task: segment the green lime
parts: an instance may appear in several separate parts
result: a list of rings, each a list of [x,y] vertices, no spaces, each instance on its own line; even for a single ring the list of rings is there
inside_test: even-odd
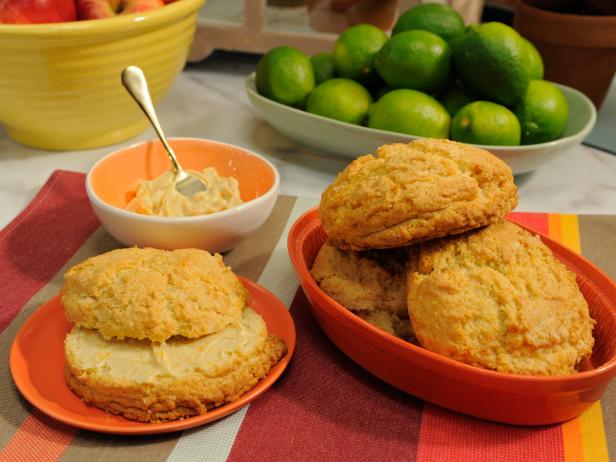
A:
[[[469,27],[467,27],[464,33],[448,40],[448,45],[449,45],[452,52],[452,61],[454,55],[459,52],[460,47],[464,40],[465,35],[467,30],[469,30]]]
[[[453,118],[459,109],[475,100],[459,83],[457,83],[444,93],[439,99],[441,103]]]
[[[406,31],[419,29],[429,31],[438,35],[447,41],[464,34],[465,28],[463,19],[459,13],[451,7],[446,5],[435,3],[428,3],[419,5],[407,11],[399,17],[392,31],[392,36]]]
[[[368,127],[419,136],[435,138],[447,138],[451,119],[448,113],[439,102],[427,94],[412,89],[398,89],[385,94],[370,108]]]
[[[311,113],[353,124],[361,124],[368,114],[372,99],[368,91],[361,84],[349,79],[339,78],[335,78],[326,81],[318,85],[310,95],[307,101],[306,110]]]
[[[384,31],[375,26],[368,24],[360,24],[346,29],[338,38],[334,47],[333,56],[334,68],[338,76],[364,82],[369,81],[374,73],[374,60],[376,55],[383,46],[389,40]]]
[[[468,143],[491,145],[502,145],[511,146],[520,144],[521,131],[520,124],[514,113],[504,106],[489,101],[476,101],[465,106],[458,111],[452,120],[450,138],[453,140]]]
[[[470,26],[461,43],[456,46],[453,61],[459,77],[465,87],[482,98],[492,100],[507,106],[511,106],[524,97],[530,80],[530,61],[529,54],[521,36],[510,27],[501,23],[492,22],[483,24]]]
[[[530,73],[531,79],[535,80],[539,80],[543,79],[544,73],[544,67],[542,58],[540,54],[534,45],[529,41],[523,37],[521,37],[526,47],[530,64]]]
[[[515,111],[520,121],[522,129],[522,143],[527,144],[532,144],[546,142],[559,138],[566,128],[568,117],[568,104],[561,90],[551,83],[543,80],[532,80],[523,99],[516,107]]]
[[[395,35],[381,50],[376,57],[375,64],[376,70],[386,83],[395,88],[409,88],[431,93],[440,91],[449,81],[451,72],[451,51],[447,43],[439,36],[430,32],[422,30],[412,30]]]
[[[314,89],[315,81],[314,74],[310,60],[305,54],[294,48],[286,46],[282,46],[271,49],[259,61],[256,73],[256,84],[258,92],[268,98],[286,105],[302,107],[309,93]]]
[[[314,71],[315,77],[315,82],[317,85],[323,82],[323,81],[331,79],[335,77],[335,74],[333,62],[333,54],[325,52],[313,55],[310,59]]]

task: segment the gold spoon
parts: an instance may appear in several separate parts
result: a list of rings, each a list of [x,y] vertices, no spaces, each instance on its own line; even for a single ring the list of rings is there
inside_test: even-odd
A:
[[[142,70],[136,66],[129,66],[123,70],[121,76],[122,84],[137,103],[148,119],[156,132],[164,147],[172,163],[174,174],[175,189],[184,196],[191,197],[197,193],[207,189],[206,185],[201,178],[184,170],[179,163],[175,153],[168,143],[157,118],[151,98],[145,76]]]

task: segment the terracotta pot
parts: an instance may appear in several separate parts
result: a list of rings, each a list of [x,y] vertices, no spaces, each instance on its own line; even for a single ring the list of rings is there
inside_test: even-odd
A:
[[[537,8],[530,4],[545,6],[546,0],[524,0],[517,5],[514,26],[519,33],[534,43],[542,56],[545,68],[545,79],[561,83],[576,88],[584,93],[599,107],[604,99],[616,70],[616,16],[592,16],[558,13]]]

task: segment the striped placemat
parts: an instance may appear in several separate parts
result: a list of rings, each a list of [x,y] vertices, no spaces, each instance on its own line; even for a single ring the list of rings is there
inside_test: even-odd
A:
[[[54,173],[29,206],[0,233],[0,461],[175,461],[334,460],[485,461],[616,461],[616,381],[611,384],[602,400],[578,418],[564,424],[541,427],[519,427],[491,423],[445,410],[404,394],[368,374],[339,352],[320,330],[309,313],[308,304],[295,279],[286,251],[286,238],[290,224],[317,201],[281,195],[269,220],[260,230],[224,257],[236,272],[257,281],[277,295],[291,309],[298,333],[297,351],[289,368],[273,388],[253,403],[223,420],[188,431],[154,436],[114,436],[78,430],[47,417],[28,404],[13,385],[8,368],[9,349],[19,327],[35,309],[59,291],[65,269],[81,260],[120,246],[99,225],[86,199],[83,174],[60,171]],[[589,258],[604,270],[616,278],[616,217],[543,214],[512,214],[514,219],[546,233]]]

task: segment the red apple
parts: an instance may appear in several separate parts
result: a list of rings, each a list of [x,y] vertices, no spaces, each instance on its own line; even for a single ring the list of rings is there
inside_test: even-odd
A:
[[[107,18],[119,15],[142,12],[159,8],[166,4],[162,0],[76,0],[79,19],[96,19]]]
[[[123,7],[120,14],[128,14],[146,11],[159,8],[164,6],[165,4],[163,0],[127,0],[123,2]]]
[[[0,0],[0,23],[17,24],[44,23],[62,22],[75,21],[77,18],[74,0]]]

